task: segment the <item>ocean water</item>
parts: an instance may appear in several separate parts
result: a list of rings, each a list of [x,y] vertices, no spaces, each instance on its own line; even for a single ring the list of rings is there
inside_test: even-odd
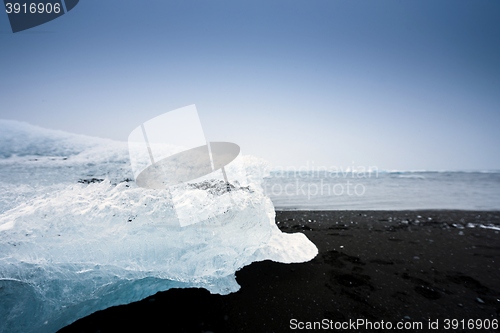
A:
[[[275,169],[264,179],[264,189],[278,210],[360,210],[449,209],[474,210],[500,210],[500,170],[476,172],[452,171],[386,171],[360,172],[341,170],[332,173],[322,170],[298,171],[286,171]],[[30,199],[54,190],[59,190],[85,179],[107,179],[113,184],[133,179],[126,143],[50,130],[14,121],[0,120],[0,214]]]
[[[500,171],[476,172],[448,171],[400,171],[352,172],[334,173],[323,171],[319,172],[311,171],[274,171],[264,180],[265,193],[270,196],[277,210],[395,210],[418,209],[449,209],[472,210],[500,210]]]

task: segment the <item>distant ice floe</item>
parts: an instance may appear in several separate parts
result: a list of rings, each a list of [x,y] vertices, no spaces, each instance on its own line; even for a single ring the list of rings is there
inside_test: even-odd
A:
[[[231,192],[227,192],[225,183],[212,175],[171,189],[155,190],[140,188],[133,182],[126,143],[88,137],[44,129],[12,121],[0,121],[0,317],[2,321],[0,332],[54,332],[78,319],[98,310],[139,300],[160,291],[176,287],[203,287],[213,293],[226,294],[239,290],[234,273],[250,263],[267,259],[285,263],[310,261],[319,251],[303,234],[284,234],[276,227],[274,205],[262,190],[261,183],[266,164],[255,157],[241,156],[227,167],[227,172],[233,179]],[[200,223],[179,225],[179,213],[185,221],[193,213]]]
[[[478,228],[489,229],[497,231],[500,231],[500,227],[492,224],[488,224],[486,225],[479,223],[469,223],[465,226],[468,228]]]

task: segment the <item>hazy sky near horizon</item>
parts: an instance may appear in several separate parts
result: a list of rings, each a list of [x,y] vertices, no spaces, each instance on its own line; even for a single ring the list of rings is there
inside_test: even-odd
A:
[[[124,141],[136,126],[162,113],[195,103],[209,141],[229,141],[239,144],[243,152],[265,158],[276,166],[376,166],[380,169],[476,170],[500,169],[500,1],[493,1],[310,0],[250,1],[82,0],[72,11],[53,21],[23,32],[12,34],[6,13],[0,14],[0,118],[18,120],[48,128]]]

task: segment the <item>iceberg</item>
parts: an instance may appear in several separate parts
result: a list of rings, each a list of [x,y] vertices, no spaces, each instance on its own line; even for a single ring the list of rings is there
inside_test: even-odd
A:
[[[231,191],[227,191],[227,184],[216,173],[166,189],[143,189],[134,182],[126,143],[49,130],[22,123],[2,120],[0,124],[0,281],[0,332],[53,332],[93,312],[113,306],[133,302],[171,288],[204,288],[213,293],[226,294],[239,290],[234,273],[254,261],[270,260],[285,263],[310,261],[319,252],[303,233],[283,234],[276,226],[274,206],[263,190],[261,182],[266,169],[265,162],[253,156],[240,156],[225,168],[232,177]],[[180,217],[183,221],[194,219],[198,222],[179,224]]]

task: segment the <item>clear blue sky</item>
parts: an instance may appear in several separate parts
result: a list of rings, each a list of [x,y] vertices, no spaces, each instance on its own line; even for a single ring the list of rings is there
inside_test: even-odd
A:
[[[152,0],[82,0],[73,10],[52,22],[13,35],[6,14],[0,14],[0,118],[20,120],[48,128],[126,141],[129,133],[141,123],[159,114],[190,104],[196,104],[208,139],[212,141],[231,141],[240,145],[244,153],[260,156],[279,166],[351,166],[376,166],[380,169],[500,169],[500,1],[325,0],[224,1],[220,0],[180,1]]]

